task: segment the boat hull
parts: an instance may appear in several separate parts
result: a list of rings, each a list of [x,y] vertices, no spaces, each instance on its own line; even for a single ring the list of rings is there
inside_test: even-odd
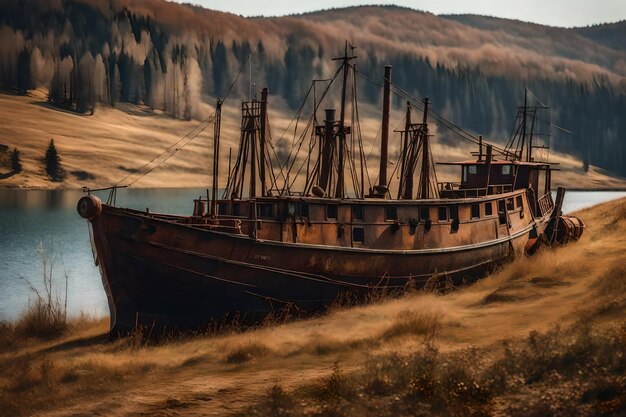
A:
[[[307,312],[324,309],[340,296],[350,296],[357,300],[381,291],[398,293],[409,288],[420,288],[426,285],[436,286],[443,282],[457,284],[477,278],[492,266],[523,252],[532,234],[529,227],[507,237],[484,243],[452,248],[403,251],[360,249],[284,243],[258,240],[247,236],[224,233],[160,219],[133,211],[104,205],[101,214],[90,221],[91,236],[110,307],[112,333],[126,332],[140,325],[159,331],[166,329],[193,329],[202,327],[213,320],[235,315],[244,320],[255,320],[286,308]]]

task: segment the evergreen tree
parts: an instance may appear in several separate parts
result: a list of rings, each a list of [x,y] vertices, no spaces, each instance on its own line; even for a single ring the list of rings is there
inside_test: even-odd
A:
[[[24,48],[18,57],[17,68],[17,85],[19,94],[26,94],[27,91],[33,88],[33,84],[31,70],[31,53],[28,49]]]
[[[11,156],[11,163],[12,171],[16,173],[18,173],[22,171],[22,166],[20,158],[20,151],[16,148],[12,151]]]
[[[213,54],[212,59],[213,65],[212,69],[213,73],[214,93],[217,97],[223,97],[227,90],[229,81],[228,68],[229,69],[226,48],[222,41],[218,41]]]
[[[147,105],[152,109],[154,109],[154,103],[152,87],[152,66],[147,56],[144,62],[143,68],[144,84],[144,89],[145,93],[144,102]]]
[[[45,154],[44,163],[45,161],[45,169],[48,176],[54,181],[62,181],[64,176],[64,171],[61,165],[61,160],[59,156],[54,143],[54,139],[51,139]]]

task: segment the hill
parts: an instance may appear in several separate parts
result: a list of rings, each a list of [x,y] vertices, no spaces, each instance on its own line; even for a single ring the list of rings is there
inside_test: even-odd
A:
[[[43,341],[15,336],[11,325],[5,324],[0,335],[0,413],[13,416],[30,415],[54,416],[79,414],[136,415],[152,414],[290,416],[313,415],[358,416],[402,415],[476,415],[495,416],[562,415],[575,416],[622,415],[626,410],[623,393],[626,388],[625,346],[626,276],[623,260],[626,231],[626,200],[622,199],[576,213],[587,225],[580,242],[542,251],[530,258],[520,258],[474,284],[444,294],[421,292],[350,309],[339,308],[319,318],[283,323],[278,320],[242,333],[232,327],[204,335],[149,344],[140,335],[116,341],[105,341],[106,320],[85,323],[84,318],[75,321],[73,333],[57,339]]]
[[[626,112],[626,52],[620,46],[620,23],[589,28],[564,29],[480,16],[442,16],[394,6],[362,6],[271,18],[248,18],[160,0],[75,0],[59,1],[28,0],[0,3],[0,86],[20,95],[37,88],[49,90],[45,101],[64,110],[84,114],[130,103],[145,107],[145,115],[169,116],[175,119],[205,119],[217,97],[223,97],[232,85],[231,99],[248,97],[248,77],[242,76],[233,83],[243,66],[251,65],[252,81],[258,89],[267,84],[272,95],[285,101],[285,119],[299,108],[313,78],[324,79],[334,72],[336,63],[330,59],[340,54],[347,38],[357,47],[357,67],[362,75],[356,80],[363,101],[375,107],[380,101],[383,64],[392,64],[394,82],[416,98],[431,96],[433,108],[464,128],[500,143],[506,142],[526,85],[553,110],[553,122],[574,134],[553,129],[552,148],[621,175],[626,175],[626,119],[620,116]],[[20,137],[7,137],[3,143],[19,147]],[[451,144],[455,138],[442,130],[441,135]],[[401,107],[404,101],[396,96],[394,106]]]
[[[127,177],[135,170],[173,146],[198,125],[198,120],[187,121],[176,119],[142,105],[122,103],[114,108],[103,106],[92,115],[83,115],[68,111],[62,111],[46,102],[46,90],[34,90],[23,96],[0,93],[0,144],[10,149],[19,148],[24,171],[12,174],[9,169],[0,167],[0,175],[4,173],[0,185],[7,187],[42,188],[79,188],[85,186],[93,188],[108,187]],[[172,158],[136,183],[134,187],[208,187],[211,182],[213,124]],[[615,177],[592,165],[588,173],[583,170],[581,161],[565,154],[553,153],[550,160],[560,163],[562,171],[553,175],[553,185],[589,189],[626,189],[626,179]],[[269,111],[273,135],[288,153],[291,148],[291,134],[287,129],[291,120],[291,111],[284,99],[272,98]],[[228,149],[237,150],[239,135],[239,103],[233,100],[224,104],[221,140],[223,155],[228,158]],[[364,142],[366,149],[373,150],[368,162],[371,179],[376,177],[377,162],[376,134],[380,122],[378,109],[372,106],[363,106],[361,123],[365,131]],[[434,159],[439,162],[465,159],[472,149],[465,142],[452,145],[436,136],[433,145]],[[51,182],[44,170],[43,157],[50,139],[54,139],[66,177],[62,182]],[[444,181],[457,181],[459,174],[457,168],[438,166],[439,180]],[[398,133],[391,135],[390,151],[393,156],[399,152]],[[226,160],[221,165],[221,178],[226,179],[228,164]],[[394,112],[391,125],[399,125],[401,112]],[[131,179],[156,165],[151,164]]]

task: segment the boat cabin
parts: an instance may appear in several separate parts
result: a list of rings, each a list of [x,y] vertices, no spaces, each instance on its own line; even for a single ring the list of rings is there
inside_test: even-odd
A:
[[[442,198],[467,198],[506,193],[521,189],[528,189],[531,207],[536,207],[540,199],[551,192],[550,185],[551,173],[554,163],[501,160],[480,159],[456,162],[438,163],[442,165],[452,165],[461,167],[460,182],[441,182],[439,193]],[[537,211],[533,210],[533,214],[537,215]]]

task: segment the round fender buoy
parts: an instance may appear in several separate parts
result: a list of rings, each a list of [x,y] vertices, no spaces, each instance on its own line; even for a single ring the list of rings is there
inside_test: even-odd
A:
[[[102,203],[100,199],[96,196],[92,195],[82,197],[77,204],[77,209],[78,213],[81,217],[86,219],[90,221],[96,218],[102,211]]]

